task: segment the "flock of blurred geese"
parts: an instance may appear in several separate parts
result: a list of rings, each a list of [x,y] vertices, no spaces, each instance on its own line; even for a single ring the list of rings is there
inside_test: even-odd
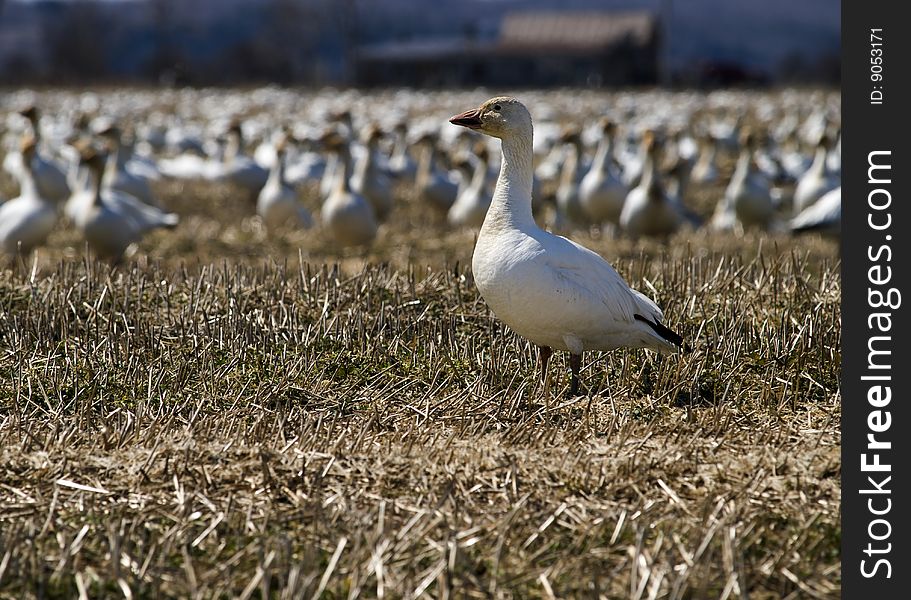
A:
[[[246,92],[170,92],[118,91],[76,94],[48,103],[26,93],[10,94],[0,103],[3,169],[18,185],[18,196],[0,199],[0,252],[15,256],[42,246],[56,227],[75,227],[95,256],[117,261],[150,230],[178,227],[181,215],[169,212],[155,192],[159,180],[222,182],[245,194],[271,235],[291,229],[323,228],[341,246],[369,246],[403,202],[414,202],[453,227],[481,228],[500,168],[500,152],[491,139],[449,124],[446,118],[470,96],[465,92],[452,93],[323,91],[312,95],[265,88]],[[836,237],[840,231],[840,106],[836,93],[791,90],[774,92],[635,92],[607,94],[568,91],[519,93],[535,117],[533,204],[537,220],[559,234],[598,227],[605,235],[667,238],[680,230],[705,228],[736,233],[753,228],[785,236],[813,231]],[[694,188],[724,185],[712,214],[701,217],[689,204]],[[319,189],[320,209],[313,215],[300,200],[303,186]]]

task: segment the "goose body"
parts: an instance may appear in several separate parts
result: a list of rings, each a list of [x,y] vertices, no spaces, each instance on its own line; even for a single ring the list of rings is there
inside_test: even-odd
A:
[[[827,142],[824,138],[818,145],[813,162],[807,171],[799,180],[794,193],[794,205],[795,213],[799,213],[814,203],[826,193],[832,190],[839,185],[839,177],[828,170],[827,162],[828,151],[826,146]]]
[[[451,225],[458,226],[479,227],[483,224],[490,202],[487,186],[488,178],[488,164],[486,154],[481,154],[473,163],[474,170],[470,181],[464,190],[460,192],[456,201],[450,208],[447,215],[447,219]]]
[[[109,154],[104,177],[105,186],[110,189],[130,195],[147,204],[158,208],[160,205],[154,196],[151,187],[147,178],[138,175],[133,171],[126,168],[130,157],[129,147],[123,146],[120,133],[117,128],[111,127],[102,134],[108,139],[113,151]]]
[[[234,123],[228,131],[228,146],[226,150],[225,161],[216,177],[217,180],[224,181],[245,191],[255,197],[265,184],[269,176],[269,171],[260,165],[256,161],[245,154],[241,129],[239,123]]]
[[[344,246],[361,246],[370,244],[375,238],[377,233],[377,222],[371,205],[364,197],[351,189],[349,174],[350,155],[345,142],[337,139],[332,152],[337,156],[337,173],[333,188],[324,202],[321,211],[321,219],[323,224],[337,242]]]
[[[103,183],[104,158],[90,151],[82,158],[89,168],[89,187],[77,193],[68,203],[74,224],[89,245],[99,257],[118,261],[129,245],[140,241],[144,235],[157,228],[174,228],[179,220],[176,214],[166,213],[152,206],[147,205],[131,196],[106,187]]]
[[[422,142],[423,148],[416,176],[416,187],[419,200],[432,208],[438,213],[445,215],[456,200],[459,190],[459,184],[451,174],[439,168],[436,163],[437,152],[434,139],[430,138]]]
[[[3,167],[20,183],[20,189],[26,185],[34,185],[34,192],[40,197],[55,202],[61,202],[66,200],[70,194],[65,168],[55,160],[44,153],[41,147],[41,131],[37,109],[33,106],[19,113],[29,120],[35,145],[34,150],[26,160],[22,152],[14,152],[8,153],[4,160]],[[26,179],[30,179],[33,183],[29,184],[24,183]]]
[[[723,201],[726,210],[732,211],[736,219],[744,228],[755,227],[763,229],[769,229],[774,218],[775,208],[771,193],[771,186],[766,176],[760,171],[754,168],[752,152],[752,139],[746,139],[730,182],[726,189]]]
[[[614,167],[612,159],[613,151],[612,141],[613,131],[613,125],[606,122],[603,126],[603,136],[590,169],[582,179],[579,188],[579,201],[589,220],[594,223],[607,223],[615,225],[619,224],[619,219],[628,190]]]
[[[657,146],[653,137],[647,136],[643,144],[646,150],[645,163],[639,184],[627,194],[619,219],[619,223],[622,230],[633,237],[646,236],[666,237],[676,232],[684,222],[685,218],[680,203],[670,198],[660,181],[656,162]]]
[[[286,181],[284,175],[284,152],[283,145],[278,145],[270,171],[270,175],[266,183],[260,191],[257,198],[257,212],[268,229],[272,231],[288,227],[308,229],[314,224],[309,212],[298,201],[296,192]]]
[[[402,181],[406,181],[413,180],[417,171],[417,163],[410,155],[408,151],[407,133],[407,129],[405,125],[401,123],[396,125],[395,130],[395,141],[392,153],[387,164],[393,177]]]
[[[561,230],[573,227],[582,227],[588,223],[588,216],[580,200],[580,182],[583,176],[581,140],[576,132],[566,136],[563,140],[567,147],[565,158],[559,177],[559,183],[556,193],[556,201],[557,211],[555,229]]]
[[[476,109],[450,118],[451,122],[501,139],[502,161],[495,192],[477,240],[472,259],[473,274],[479,292],[497,317],[520,335],[535,343],[541,349],[544,368],[551,348],[571,352],[573,371],[573,392],[577,391],[577,375],[582,353],[588,350],[609,350],[625,346],[672,352],[681,344],[682,339],[662,325],[663,314],[654,302],[628,286],[610,264],[597,254],[566,238],[546,232],[537,226],[532,215],[533,154],[532,150],[533,128],[531,116],[523,104],[513,98],[502,97],[489,100]]]
[[[0,204],[0,251],[12,255],[19,251],[27,253],[35,247],[44,243],[56,224],[58,215],[56,203],[42,197],[39,193],[31,173],[30,167],[26,166],[21,182],[20,196]],[[27,166],[35,148],[31,147],[23,150]]]
[[[351,186],[352,190],[363,196],[371,205],[378,220],[382,222],[387,218],[393,207],[393,200],[391,182],[379,163],[379,152],[378,148],[379,134],[378,130],[372,129],[368,132],[366,150],[358,161],[351,179]]]
[[[841,185],[824,195],[816,202],[791,219],[789,226],[791,232],[796,234],[812,232],[816,232],[826,235],[836,237],[840,236],[841,230]]]

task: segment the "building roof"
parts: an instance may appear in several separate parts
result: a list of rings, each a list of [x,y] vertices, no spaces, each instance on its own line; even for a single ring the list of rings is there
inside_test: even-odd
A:
[[[624,12],[534,11],[509,13],[504,17],[501,27],[498,46],[505,50],[533,49],[539,51],[553,50],[568,51],[590,51],[601,50],[626,41],[639,45],[645,45],[651,42],[657,32],[657,19],[652,13],[644,11]]]
[[[405,41],[393,41],[359,46],[357,58],[361,60],[378,61],[406,61],[437,60],[450,58],[454,56],[461,56],[489,49],[489,44],[480,44],[459,38],[443,38],[441,39],[421,39]]]

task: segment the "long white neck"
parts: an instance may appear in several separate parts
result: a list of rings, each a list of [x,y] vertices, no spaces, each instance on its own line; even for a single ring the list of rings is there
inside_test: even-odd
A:
[[[105,176],[109,183],[116,178],[118,171],[122,170],[122,165],[120,157],[122,150],[116,145],[111,154],[110,153],[105,165]]]
[[[745,178],[749,174],[752,161],[752,153],[749,147],[744,147],[742,148],[735,167],[734,177]]]
[[[609,158],[612,152],[612,140],[610,134],[605,133],[601,139],[592,162],[591,169],[601,172],[605,172],[609,163],[608,157]]]
[[[22,157],[23,159],[23,167],[22,178],[20,182],[20,196],[25,197],[37,197],[37,187],[34,178],[32,163],[35,154],[29,153],[24,153]]]
[[[355,179],[362,180],[368,176],[374,168],[375,156],[377,150],[375,142],[371,142],[366,145],[366,151],[355,166],[354,174]]]
[[[284,152],[277,152],[275,160],[271,168],[269,176],[270,181],[274,182],[274,185],[284,185]]]
[[[350,193],[350,184],[351,158],[350,151],[346,145],[342,145],[337,152],[337,159],[335,189],[333,190],[337,193]]]
[[[502,139],[502,154],[500,171],[493,197],[482,227],[482,234],[485,230],[498,229],[536,227],[532,213],[533,159],[532,139],[533,135],[531,128],[526,132],[521,132]]]
[[[576,143],[569,143],[560,176],[560,185],[570,186],[574,185],[579,163],[581,160],[581,151],[580,146]]]
[[[488,165],[486,160],[479,159],[475,166],[475,170],[469,185],[471,190],[481,190],[486,182],[488,170]]]
[[[825,174],[827,163],[827,150],[824,145],[819,145],[817,148],[813,163],[810,168],[813,173],[821,176]]]

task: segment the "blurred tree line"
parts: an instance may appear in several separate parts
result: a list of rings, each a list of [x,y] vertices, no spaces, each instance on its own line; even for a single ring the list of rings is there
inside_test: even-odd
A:
[[[0,82],[8,84],[43,83],[76,85],[103,82],[137,82],[200,85],[272,82],[281,84],[318,83],[345,80],[347,62],[358,44],[356,0],[262,0],[254,3],[235,0],[210,0],[206,2],[186,2],[182,0],[150,0],[133,3],[43,1],[36,3],[29,18],[37,21],[37,31],[30,42],[0,56]],[[0,0],[0,15],[4,14],[5,0]]]

